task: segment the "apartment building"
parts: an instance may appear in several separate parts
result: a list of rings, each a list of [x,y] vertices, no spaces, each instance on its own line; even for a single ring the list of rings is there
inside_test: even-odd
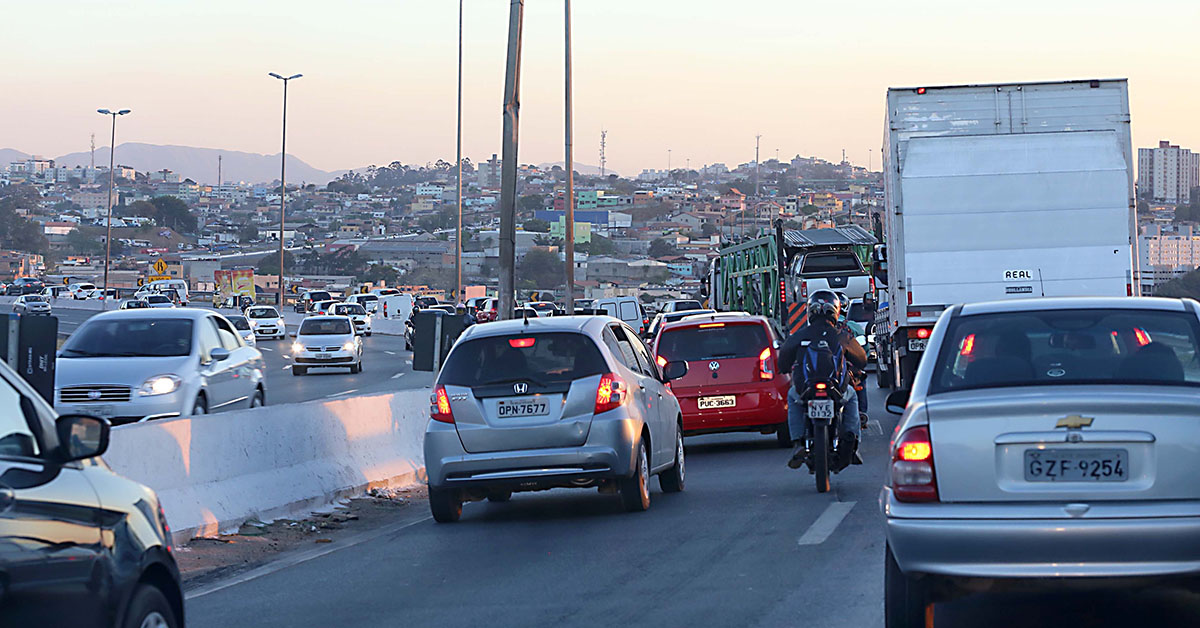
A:
[[[1186,204],[1190,202],[1191,189],[1200,187],[1200,155],[1164,140],[1159,142],[1158,148],[1138,148],[1138,185],[1139,193],[1149,192],[1153,201],[1161,203],[1178,204]]]

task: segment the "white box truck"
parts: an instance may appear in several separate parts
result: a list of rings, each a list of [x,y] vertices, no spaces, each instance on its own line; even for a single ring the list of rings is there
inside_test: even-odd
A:
[[[877,267],[886,267],[886,288],[880,286],[876,330],[880,386],[909,388],[933,323],[952,304],[1044,296],[1120,296],[1137,294],[1136,267],[1137,226],[1127,82],[1123,79],[888,89],[884,147],[885,245],[876,250]]]

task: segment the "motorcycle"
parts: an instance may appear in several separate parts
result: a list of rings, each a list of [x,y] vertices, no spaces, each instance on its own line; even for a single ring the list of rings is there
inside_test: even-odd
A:
[[[822,493],[830,491],[830,474],[839,472],[851,464],[852,452],[842,452],[838,450],[845,402],[844,393],[839,387],[829,382],[818,381],[813,383],[801,393],[801,399],[806,405],[806,415],[805,419],[808,423],[808,456],[805,462],[814,476],[817,492]]]

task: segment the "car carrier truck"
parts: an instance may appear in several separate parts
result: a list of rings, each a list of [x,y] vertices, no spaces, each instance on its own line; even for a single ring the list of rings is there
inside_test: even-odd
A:
[[[1137,229],[1127,83],[1124,79],[888,89],[883,148],[885,246],[877,247],[874,258],[879,268],[886,266],[886,286],[880,286],[875,332],[880,386],[909,388],[934,322],[952,304],[1046,296],[1137,295],[1136,261]]]

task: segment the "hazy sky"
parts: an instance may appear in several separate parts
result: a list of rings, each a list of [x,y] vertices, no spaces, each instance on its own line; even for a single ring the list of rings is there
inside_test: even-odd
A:
[[[1018,0],[994,3],[959,0],[823,2],[799,0],[574,0],[575,161],[596,165],[601,126],[608,129],[608,166],[624,174],[666,166],[670,148],[674,167],[720,161],[731,165],[753,159],[755,133],[762,133],[762,158],[800,154],[839,160],[843,147],[852,161],[878,163],[887,86],[1118,77],[1129,78],[1135,148],[1166,139],[1200,151],[1200,47],[1195,37],[1200,20],[1200,1]],[[124,107],[134,111],[118,123],[118,140],[278,153],[281,85],[266,72],[305,74],[289,90],[289,151],[317,168],[339,169],[391,162],[421,163],[454,156],[457,1],[451,0],[310,1],[306,0],[48,0],[40,3],[5,0],[0,25],[0,146],[51,156],[87,149],[90,132],[105,146],[110,127],[94,109]],[[526,0],[522,88],[520,161],[539,162],[562,160],[563,125],[562,1]],[[465,0],[464,154],[477,161],[499,152],[508,6],[505,0]]]

